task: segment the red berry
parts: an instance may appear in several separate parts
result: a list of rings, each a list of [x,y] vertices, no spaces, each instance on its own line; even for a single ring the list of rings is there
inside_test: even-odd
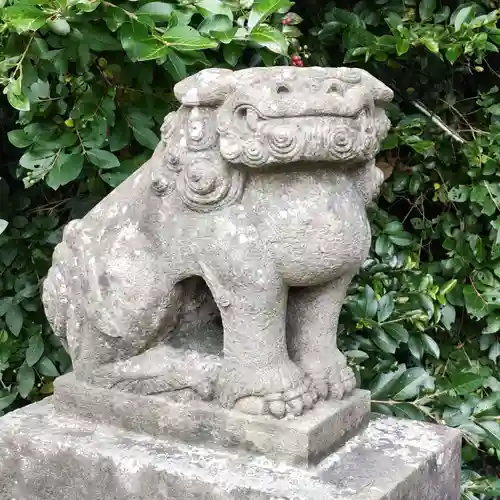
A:
[[[300,60],[296,62],[297,66],[302,67],[304,66],[304,64],[302,60]]]
[[[300,59],[301,58],[297,55],[293,55],[292,58],[293,61],[299,61]]]
[[[288,20],[287,19],[283,19],[282,22],[283,25],[287,25],[288,24]]]
[[[298,66],[297,65],[296,61],[292,60],[291,64],[294,66]]]

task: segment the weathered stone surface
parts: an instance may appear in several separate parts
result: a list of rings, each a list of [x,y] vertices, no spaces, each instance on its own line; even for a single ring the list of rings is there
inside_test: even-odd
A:
[[[134,432],[148,434],[157,438],[168,437],[209,448],[225,448],[264,454],[269,458],[295,464],[306,464],[315,463],[342,444],[364,426],[369,419],[370,405],[369,392],[358,390],[343,400],[321,402],[310,412],[301,417],[289,417],[279,420],[267,415],[250,415],[234,410],[226,410],[211,402],[196,401],[186,402],[176,402],[162,397],[134,395],[122,391],[98,388],[76,380],[72,373],[56,380],[54,406],[59,412],[102,423],[111,424]]]
[[[392,98],[392,91],[365,71],[352,68],[303,68],[277,67],[242,70],[208,69],[182,81],[174,89],[182,107],[166,117],[162,130],[162,138],[152,158],[81,220],[73,221],[65,228],[63,240],[55,250],[53,264],[44,285],[43,298],[50,323],[68,347],[77,378],[101,387],[145,394],[174,393],[202,399],[213,399],[223,406],[252,414],[301,415],[320,399],[341,399],[355,388],[355,376],[336,344],[337,323],[347,286],[368,254],[371,237],[365,207],[377,193],[384,177],[375,164],[375,154],[390,125],[383,108]],[[173,341],[203,309],[220,317],[224,330],[223,356],[172,348]]]
[[[0,419],[0,499],[5,500],[234,500],[238,499],[255,500],[459,500],[460,434],[452,429],[417,422],[384,418],[373,420],[363,432],[315,467],[303,468],[278,464],[263,457],[242,455],[169,441],[124,431],[115,427],[74,419],[56,412],[48,400],[8,414]]]

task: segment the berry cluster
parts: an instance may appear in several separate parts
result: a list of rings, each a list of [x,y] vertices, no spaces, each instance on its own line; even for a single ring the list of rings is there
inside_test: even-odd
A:
[[[299,55],[293,55],[291,59],[292,59],[291,63],[293,66],[302,67],[304,66],[304,63],[302,59]]]
[[[291,24],[294,22],[293,15],[290,13],[288,13],[284,18],[282,21],[282,24],[285,25]]]

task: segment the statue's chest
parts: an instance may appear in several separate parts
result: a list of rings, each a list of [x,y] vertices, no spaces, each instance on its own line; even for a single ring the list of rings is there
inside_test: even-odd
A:
[[[371,234],[364,203],[352,184],[346,180],[338,179],[333,182],[309,178],[307,182],[288,187],[267,199],[265,206],[257,204],[253,207],[259,211],[256,215],[260,220],[260,235],[266,240],[281,273],[290,284],[300,286],[304,282],[322,283],[358,267],[367,257],[370,244]]]

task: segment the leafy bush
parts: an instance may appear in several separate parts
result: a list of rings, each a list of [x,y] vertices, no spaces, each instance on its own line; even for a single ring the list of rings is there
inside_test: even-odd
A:
[[[425,419],[459,428],[464,433],[463,499],[491,498],[500,494],[500,480],[494,476],[500,453],[500,373],[497,362],[500,355],[500,97],[499,49],[500,45],[499,10],[493,10],[492,2],[438,2],[434,0],[411,1],[379,0],[375,2],[338,2],[330,7],[309,41],[315,63],[334,66],[344,63],[363,66],[393,88],[397,97],[389,110],[394,128],[385,142],[379,165],[392,176],[385,185],[377,208],[372,209],[373,250],[353,286],[344,311],[344,347],[354,364],[358,365],[362,384],[372,390],[375,411],[417,419]]]
[[[47,269],[63,223],[82,214],[141,164],[157,143],[158,124],[174,104],[172,83],[206,66],[233,67],[290,63],[290,54],[301,54],[313,64],[364,66],[396,91],[396,100],[389,110],[394,126],[381,155],[379,166],[391,175],[371,216],[374,237],[371,255],[353,284],[343,312],[343,347],[358,370],[362,385],[373,390],[374,410],[407,418],[426,419],[460,428],[464,435],[463,499],[479,499],[500,496],[500,485],[493,468],[500,455],[500,375],[497,363],[500,352],[500,284],[500,101],[499,12],[491,2],[412,0],[339,1],[327,7],[320,1],[300,2],[293,8],[305,18],[310,34],[303,49],[298,44],[300,16],[289,11],[291,3],[285,0],[180,1],[176,3],[88,0],[8,0],[0,15],[0,79],[9,103],[0,108],[0,124],[19,153],[2,143],[2,159],[8,156],[0,186],[0,240],[0,413],[50,394],[53,377],[69,368],[68,358],[46,325],[37,288]]]

